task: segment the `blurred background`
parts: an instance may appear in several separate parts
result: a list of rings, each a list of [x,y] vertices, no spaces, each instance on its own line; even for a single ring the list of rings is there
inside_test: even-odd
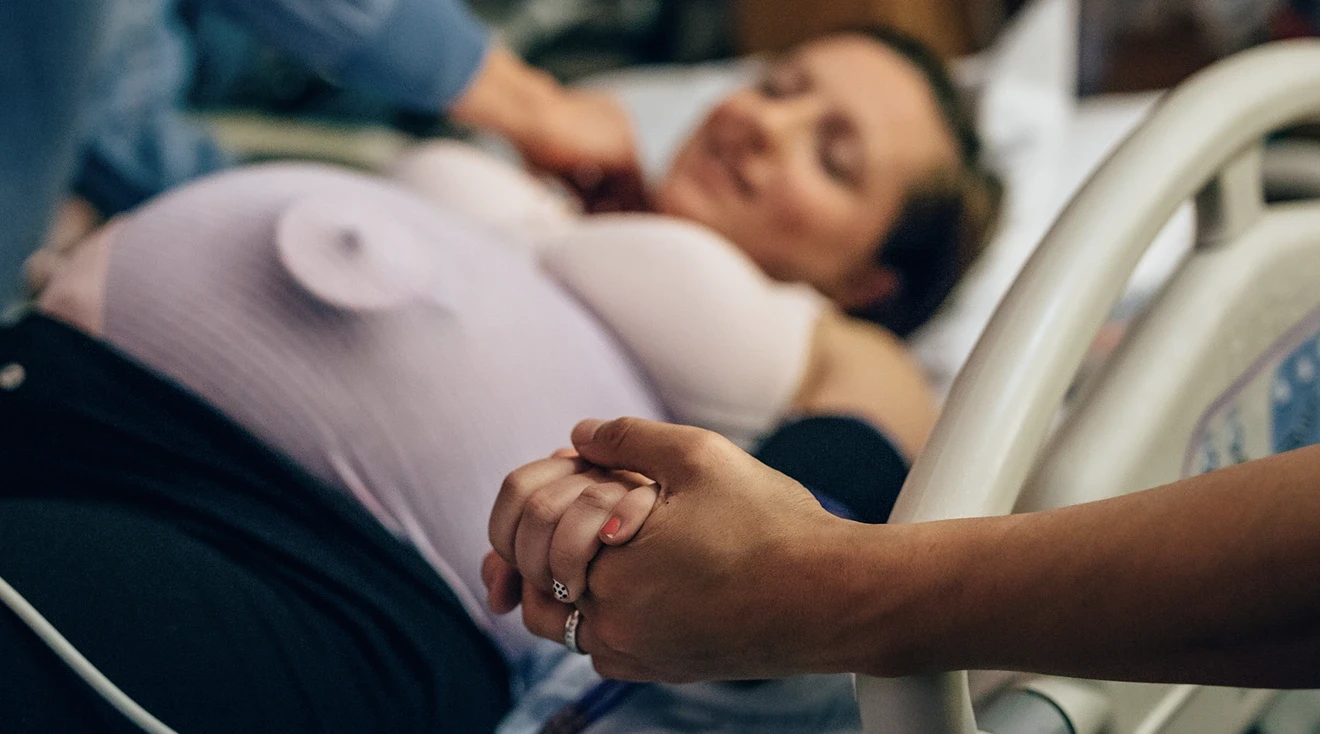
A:
[[[534,64],[569,82],[626,66],[714,61],[740,54],[773,52],[830,29],[873,22],[891,24],[922,38],[948,58],[965,57],[987,49],[1029,0],[587,0],[470,0],[471,7],[498,30],[507,44]],[[1267,40],[1314,34],[1320,21],[1320,0],[1081,0],[1078,45],[1078,90],[1082,95],[1167,88],[1221,56]],[[195,108],[210,111],[256,111],[342,122],[379,122],[415,134],[445,133],[442,122],[395,108],[362,92],[348,93],[220,16],[185,2],[180,21],[192,31],[200,66],[188,97]]]
[[[469,5],[522,57],[568,83],[591,85],[618,94],[635,123],[642,166],[648,180],[661,176],[679,142],[717,100],[756,75],[756,59],[832,30],[877,24],[894,26],[922,40],[951,62],[955,77],[977,118],[984,163],[1007,183],[1008,194],[995,239],[942,312],[911,344],[940,389],[947,389],[1002,295],[1068,200],[1113,148],[1144,119],[1165,91],[1215,60],[1271,40],[1316,35],[1320,27],[1320,0],[469,0]],[[364,90],[346,91],[217,14],[199,10],[197,0],[185,0],[178,20],[199,62],[186,99],[223,145],[243,159],[310,158],[381,171],[420,136],[465,137],[493,151],[502,149],[497,140],[478,138],[433,116],[398,108]],[[1141,307],[1187,252],[1195,224],[1190,205],[1172,219],[1137,271],[1112,323],[1120,326]],[[1267,195],[1274,200],[1317,194],[1314,174],[1291,175],[1292,168],[1320,167],[1316,130],[1300,128],[1276,140],[1304,138],[1306,145],[1274,146]],[[1107,340],[1111,347],[1122,331],[1116,327]]]

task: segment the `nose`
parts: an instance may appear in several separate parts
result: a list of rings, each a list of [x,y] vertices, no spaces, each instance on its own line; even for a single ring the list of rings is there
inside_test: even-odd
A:
[[[805,139],[804,133],[809,132],[818,111],[815,101],[804,95],[782,98],[768,97],[753,90],[748,90],[729,99],[724,107],[725,118],[725,142],[735,144],[741,152],[763,155],[782,152],[798,139]]]

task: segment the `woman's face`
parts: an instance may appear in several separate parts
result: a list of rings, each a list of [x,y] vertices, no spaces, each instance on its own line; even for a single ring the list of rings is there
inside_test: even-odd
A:
[[[758,85],[738,92],[722,101],[681,148],[654,201],[659,212],[698,221],[722,234],[747,253],[772,278],[809,283],[846,308],[864,306],[890,294],[896,281],[874,264],[875,248],[898,214],[906,191],[934,169],[957,164],[956,147],[922,73],[896,52],[862,35],[841,35],[806,44],[771,65]]]

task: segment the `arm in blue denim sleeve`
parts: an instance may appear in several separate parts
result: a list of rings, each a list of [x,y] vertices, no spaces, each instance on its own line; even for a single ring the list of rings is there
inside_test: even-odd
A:
[[[91,0],[46,0],[42,2],[0,2],[0,98],[5,102],[0,108],[0,322],[21,299],[23,262],[41,243],[75,167],[79,140],[83,133],[91,77],[104,39],[108,3]]]
[[[420,111],[441,111],[462,94],[480,69],[490,41],[487,29],[457,0],[214,0],[219,7],[330,77],[347,85],[378,90],[401,104]]]

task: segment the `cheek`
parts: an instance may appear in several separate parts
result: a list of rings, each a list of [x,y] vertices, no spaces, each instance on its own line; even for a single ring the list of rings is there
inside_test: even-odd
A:
[[[766,189],[762,204],[767,223],[775,232],[811,240],[828,239],[845,227],[849,214],[849,195],[811,166],[807,165],[797,165],[784,169]]]
[[[775,248],[784,259],[790,261],[800,276],[818,277],[834,268],[838,259],[842,256],[847,237],[849,215],[845,193],[832,190],[827,183],[815,182],[804,175],[783,180],[767,193],[764,202],[765,229],[776,244]]]

